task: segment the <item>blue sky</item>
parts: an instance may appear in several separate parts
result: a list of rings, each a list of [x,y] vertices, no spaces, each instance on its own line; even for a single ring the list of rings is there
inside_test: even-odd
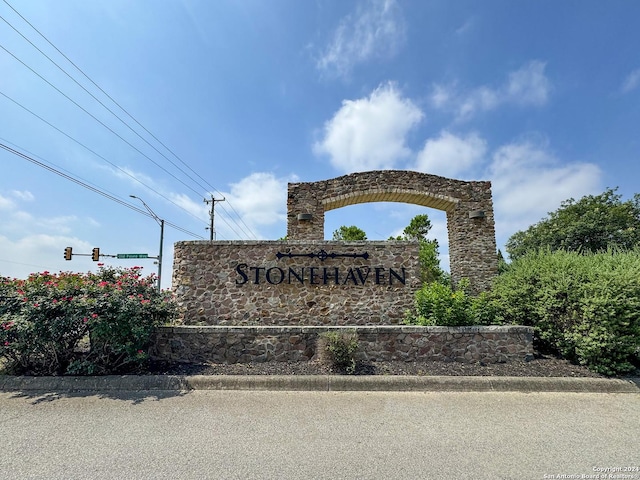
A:
[[[625,200],[640,190],[636,183],[640,173],[640,2],[629,0],[591,1],[337,0],[91,0],[1,0],[0,15],[0,142],[136,208],[144,208],[128,195],[141,197],[159,217],[183,229],[165,228],[163,286],[169,287],[174,241],[198,239],[185,231],[209,239],[206,197],[226,198],[215,206],[217,239],[277,239],[286,234],[286,182],[323,180],[352,172],[393,168],[413,170],[464,180],[491,180],[493,189],[498,247],[502,248],[510,235],[540,220],[567,198],[600,193],[607,187],[617,187]],[[140,253],[157,255],[160,229],[154,220],[2,149],[0,155],[0,275],[21,278],[35,271],[86,271],[97,268],[88,256],[63,260],[63,248],[71,245],[75,253]],[[443,212],[405,204],[371,203],[327,212],[325,237],[342,225],[358,225],[373,239],[385,239],[400,232],[415,214],[427,213],[433,222],[432,237],[439,239],[442,265],[448,267],[446,221]],[[157,271],[152,261],[103,259],[107,265],[142,265],[146,274]]]

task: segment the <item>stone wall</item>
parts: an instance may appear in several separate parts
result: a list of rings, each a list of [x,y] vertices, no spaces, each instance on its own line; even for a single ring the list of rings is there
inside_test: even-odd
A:
[[[243,363],[273,361],[310,361],[316,354],[316,343],[319,334],[331,330],[357,331],[360,346],[357,356],[360,361],[388,361],[393,360],[416,361],[439,360],[445,361],[498,363],[525,359],[533,354],[533,331],[532,327],[512,326],[427,327],[413,326],[369,326],[347,327],[293,326],[206,327],[189,326],[161,327],[156,332],[154,354],[159,358],[172,361],[224,363]]]
[[[412,307],[415,293],[419,286],[419,247],[417,243],[400,241],[380,242],[270,241],[251,242],[244,241],[185,241],[175,243],[174,256],[173,287],[183,311],[183,323],[189,325],[341,325],[396,324],[402,320],[405,310]]]
[[[454,283],[465,277],[470,279],[472,292],[488,291],[492,279],[497,273],[497,256],[491,183],[487,181],[461,181],[417,172],[386,170],[356,173],[318,182],[290,183],[288,189],[287,214],[287,235],[290,240],[322,240],[324,236],[324,215],[326,211],[354,204],[383,201],[409,203],[446,211],[447,217],[451,275]]]

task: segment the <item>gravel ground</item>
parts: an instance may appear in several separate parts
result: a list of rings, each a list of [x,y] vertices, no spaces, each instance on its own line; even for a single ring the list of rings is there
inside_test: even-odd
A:
[[[416,362],[393,361],[389,362],[375,362],[357,365],[355,375],[395,375],[468,376],[565,377],[602,377],[604,376],[590,371],[585,367],[574,365],[567,361],[550,356],[537,356],[534,360],[527,362],[515,362],[496,364],[445,362],[434,361]],[[321,375],[342,373],[316,361],[290,363],[280,362],[233,364],[153,363],[150,373],[155,374],[198,375]]]

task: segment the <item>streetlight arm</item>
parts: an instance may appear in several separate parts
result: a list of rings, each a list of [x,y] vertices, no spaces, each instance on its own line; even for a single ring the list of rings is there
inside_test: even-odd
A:
[[[164,229],[164,219],[160,219],[146,203],[140,198],[134,195],[130,195],[130,197],[136,199],[140,200],[152,217],[160,226],[160,242],[158,258],[158,280],[158,291],[161,291],[162,262],[163,249]]]
[[[131,198],[137,199],[141,201],[141,202],[150,214],[155,221],[159,224],[161,224],[161,220],[155,212],[140,198],[134,195],[130,195]]]

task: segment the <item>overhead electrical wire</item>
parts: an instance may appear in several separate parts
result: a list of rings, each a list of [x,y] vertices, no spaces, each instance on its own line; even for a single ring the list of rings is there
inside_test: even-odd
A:
[[[13,148],[5,144],[0,142],[0,147],[8,152],[45,169],[79,185],[110,200],[115,202],[137,212],[149,217],[154,218],[149,212],[102,190],[51,166]],[[173,228],[196,238],[204,239],[204,237],[189,231],[171,222],[165,220],[165,224]]]
[[[99,123],[110,131],[142,155],[195,193],[199,195],[201,194],[190,187],[158,164],[122,137],[69,97],[30,67],[23,62],[0,44],[0,47],[40,78]],[[197,219],[193,214],[176,203],[139,180],[127,172],[95,152],[77,140],[56,127],[52,124],[19,103],[2,92],[0,94],[47,124],[83,147],[92,153],[105,161],[117,169],[160,196]],[[241,236],[229,223],[223,216],[218,217],[238,236]]]
[[[72,103],[117,137],[132,148],[141,155],[146,158],[159,168],[189,189],[198,195],[202,193],[197,191],[160,165],[114,130],[103,122],[58,88],[50,82],[19,58],[2,45],[0,45],[0,49],[4,50],[7,53],[37,76]]]
[[[53,48],[72,65],[90,82],[117,106],[140,127],[170,153],[204,183],[214,191],[223,194],[196,172],[173,151],[144,126],[94,81],[76,64],[66,55],[59,49],[43,34],[11,5],[7,0],[3,0],[12,10]],[[137,132],[114,112],[105,105],[53,60],[27,38],[4,18],[0,16],[8,25],[65,74],[128,128],[152,148],[162,156],[183,174],[201,188],[206,189],[204,186],[195,180]],[[231,203],[227,202],[227,204],[235,214],[245,228],[246,227],[250,234],[227,212],[222,204],[221,209],[225,212],[230,219],[235,222],[245,235],[250,236],[257,237],[251,229],[244,221],[242,217],[235,209]],[[69,99],[80,108],[144,156],[157,166],[191,190],[195,191],[140,151],[73,101]],[[38,74],[12,54],[6,51],[32,71],[39,76]],[[44,79],[40,77],[54,88],[56,88]],[[221,215],[219,218],[224,219]],[[234,233],[238,234],[234,229]]]
[[[1,45],[0,47],[40,78],[78,107],[111,132],[130,146],[135,150],[178,181],[198,195],[201,194],[196,191],[162,167],[105,124],[61,91],[47,80]],[[79,142],[66,134],[65,135],[109,163],[137,181],[146,187],[157,193],[157,192],[128,173],[118,167]],[[64,134],[61,130],[54,126],[6,95],[0,92],[4,96],[20,106],[60,132]],[[218,217],[238,236],[240,235],[226,220],[223,216]],[[171,203],[186,211],[191,215],[195,216],[189,212],[164,196],[160,195]]]
[[[168,161],[182,173],[204,190],[207,188],[200,184],[185,172],[154,146],[114,112],[92,93],[74,78],[62,67],[52,59],[16,28],[1,15],[0,18],[3,21],[26,41],[31,45],[70,79],[117,119],[143,141]]]
[[[183,207],[145,183],[135,176],[120,167],[81,142],[31,110],[7,95],[4,92],[0,91],[0,95],[1,95],[41,121],[94,155],[110,165],[114,168],[138,183],[183,211],[197,220],[202,221],[202,219],[193,214]]]
[[[0,257],[0,262],[6,263],[10,263],[12,264],[26,266],[35,267],[42,270],[43,271],[44,271],[48,268],[46,266],[31,264],[27,263],[17,262],[1,258]]]

